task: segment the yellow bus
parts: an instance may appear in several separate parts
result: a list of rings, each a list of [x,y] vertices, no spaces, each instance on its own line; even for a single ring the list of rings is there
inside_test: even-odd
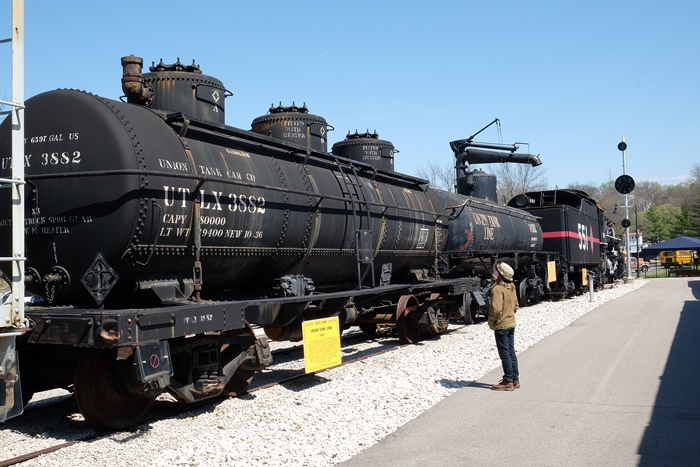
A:
[[[672,251],[662,251],[660,254],[660,260],[664,267],[668,268],[670,264],[674,264],[679,265],[688,266],[692,264],[693,256],[692,250],[678,250]]]

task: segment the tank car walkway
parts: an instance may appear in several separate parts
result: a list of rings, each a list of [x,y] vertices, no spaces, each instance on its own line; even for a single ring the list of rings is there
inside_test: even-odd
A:
[[[511,392],[492,391],[489,387],[500,379],[502,372],[496,369],[473,384],[458,391],[378,443],[341,465],[345,467],[374,466],[482,466],[489,465],[544,466],[599,466],[618,465],[663,466],[700,465],[700,278],[669,278],[653,280],[643,287],[620,298],[602,305],[564,329],[546,338],[519,355],[522,388]]]

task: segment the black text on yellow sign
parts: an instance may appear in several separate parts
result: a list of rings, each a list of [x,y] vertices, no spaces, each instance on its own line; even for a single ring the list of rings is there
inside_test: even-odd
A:
[[[305,372],[310,373],[340,365],[342,361],[340,347],[340,328],[338,316],[337,317],[327,318],[302,322],[302,327],[304,346]]]

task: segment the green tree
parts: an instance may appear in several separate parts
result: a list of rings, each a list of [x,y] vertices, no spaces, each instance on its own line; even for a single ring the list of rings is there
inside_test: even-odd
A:
[[[676,215],[675,221],[671,228],[671,234],[673,237],[680,236],[693,236],[693,230],[690,216],[689,211],[688,204],[684,204],[680,209],[680,213]]]
[[[688,213],[690,221],[690,236],[700,238],[700,164],[696,163],[691,166],[689,190],[691,194],[689,203],[688,204]]]
[[[680,214],[680,210],[681,209],[669,204],[664,204],[657,206],[653,206],[645,211],[645,216],[649,222],[648,234],[648,238],[653,241],[663,241],[672,238],[671,229],[674,224],[676,219]]]

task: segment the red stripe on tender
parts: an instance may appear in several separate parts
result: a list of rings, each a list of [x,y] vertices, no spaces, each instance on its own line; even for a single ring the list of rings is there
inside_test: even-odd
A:
[[[551,232],[543,232],[542,236],[544,239],[553,238],[565,238],[567,237],[575,239],[582,239],[588,242],[592,241],[594,243],[600,243],[600,239],[591,236],[585,237],[580,236],[577,232],[561,231],[553,231]]]

